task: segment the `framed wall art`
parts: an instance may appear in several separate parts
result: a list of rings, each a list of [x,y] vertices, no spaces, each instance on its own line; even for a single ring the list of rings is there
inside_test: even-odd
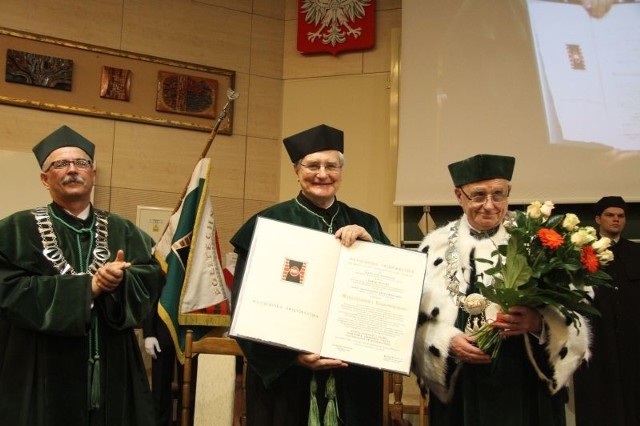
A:
[[[59,58],[10,49],[7,49],[5,75],[5,81],[10,82],[68,91],[71,91],[72,85],[73,61],[69,59]]]
[[[100,91],[100,97],[104,98],[125,101],[130,101],[131,78],[132,74],[131,70],[103,66],[102,69]]]
[[[156,109],[159,111],[203,117],[215,118],[216,114],[216,99],[218,95],[218,82],[214,79],[184,74],[180,74],[166,71],[159,71],[158,76]]]
[[[5,55],[0,64],[0,103],[17,106],[97,117],[210,132],[216,123],[216,119],[230,99],[224,94],[235,88],[235,71],[139,54],[18,31],[0,27],[0,55]],[[218,133],[230,135],[233,130],[233,107],[231,103],[218,129]]]

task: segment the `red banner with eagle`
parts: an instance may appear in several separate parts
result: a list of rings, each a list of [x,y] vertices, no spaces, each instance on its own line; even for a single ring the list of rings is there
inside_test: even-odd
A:
[[[328,52],[334,55],[344,51],[353,50],[362,50],[372,48],[375,43],[375,0],[298,0],[298,20],[297,49],[302,53],[313,53]]]

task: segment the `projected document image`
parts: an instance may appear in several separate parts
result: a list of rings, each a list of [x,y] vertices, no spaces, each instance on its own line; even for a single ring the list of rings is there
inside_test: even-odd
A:
[[[598,143],[622,150],[640,150],[640,3],[617,4],[600,18],[591,17],[580,5],[531,0],[528,4],[548,127],[550,142],[555,143],[573,141]]]
[[[453,201],[446,164],[480,153],[492,153],[517,157],[518,165],[510,202],[528,204],[533,199],[550,199],[557,203],[592,203],[602,194],[614,191],[627,199],[639,199],[637,178],[640,167],[640,1],[576,0],[429,0],[403,3],[403,18],[399,106],[398,166],[395,203],[399,205],[450,205]]]

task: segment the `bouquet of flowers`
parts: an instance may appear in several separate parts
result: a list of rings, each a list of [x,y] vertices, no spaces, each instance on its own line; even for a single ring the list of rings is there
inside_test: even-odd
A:
[[[598,311],[586,301],[589,286],[605,285],[611,277],[600,268],[613,259],[613,254],[608,248],[612,242],[607,238],[598,239],[594,227],[579,227],[580,220],[574,213],[550,216],[554,206],[549,200],[544,203],[535,201],[524,211],[510,212],[504,225],[511,238],[506,243],[498,246],[493,255],[497,257],[497,262],[486,259],[478,260],[493,264],[485,273],[493,277],[493,285],[488,286],[478,283],[479,290],[485,298],[499,305],[504,313],[512,306],[527,306],[531,307],[554,306],[577,328],[580,321],[579,315],[599,315]],[[476,332],[478,347],[495,358],[498,353],[502,339],[497,328],[488,323]]]

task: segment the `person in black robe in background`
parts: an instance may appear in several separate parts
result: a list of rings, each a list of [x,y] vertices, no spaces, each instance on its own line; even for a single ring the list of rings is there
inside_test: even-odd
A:
[[[612,240],[611,250],[615,258],[606,267],[605,271],[612,276],[611,287],[596,286],[595,291],[594,305],[602,315],[591,318],[593,337],[592,356],[589,362],[578,369],[574,377],[574,388],[576,419],[576,426],[640,426],[640,321],[638,314],[640,303],[640,245],[621,236],[624,229],[629,208],[623,198],[618,196],[605,196],[594,205],[596,223],[599,225],[599,234]]]
[[[317,384],[317,396],[320,419],[311,419],[321,422],[327,403],[325,392],[327,381],[335,379],[338,412],[340,424],[351,426],[376,426],[382,424],[382,371],[348,364],[338,360],[322,358],[317,354],[308,354],[246,340],[238,339],[249,364],[246,381],[248,426],[300,426],[309,424],[310,386],[313,379]],[[261,212],[249,219],[231,239],[238,256],[235,272],[232,299],[235,303],[239,293],[248,253],[257,217],[262,216],[334,234],[345,246],[349,246],[358,239],[389,244],[378,220],[370,214],[350,207],[335,198],[342,179],[343,155],[343,132],[325,125],[320,125],[284,139],[284,143],[293,165],[301,190],[296,198],[278,204]]]
[[[151,390],[156,414],[157,426],[170,426],[174,424],[173,417],[173,390],[174,372],[178,372],[177,383],[182,384],[182,366],[178,364],[174,344],[167,326],[157,313],[157,304],[154,311],[142,324],[145,350],[151,359],[152,366],[151,377]]]

